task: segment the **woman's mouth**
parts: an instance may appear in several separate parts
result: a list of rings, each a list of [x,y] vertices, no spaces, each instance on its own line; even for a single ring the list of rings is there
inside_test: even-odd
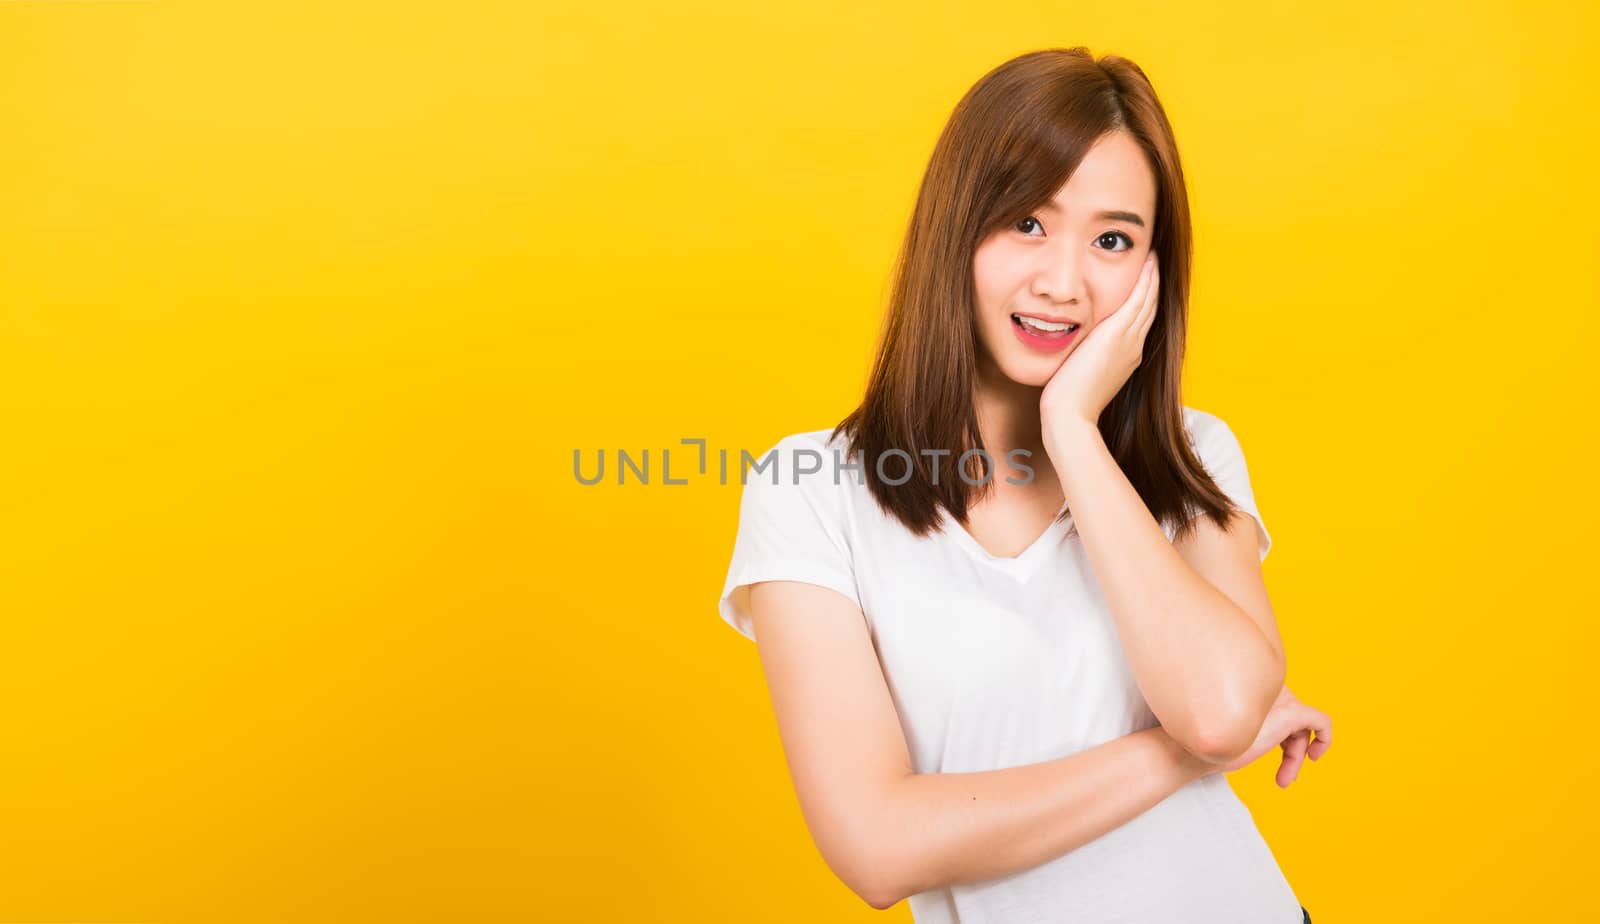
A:
[[[1081,326],[1070,322],[1054,322],[1013,313],[1011,319],[1013,329],[1020,341],[1031,349],[1046,353],[1057,352],[1075,340]]]

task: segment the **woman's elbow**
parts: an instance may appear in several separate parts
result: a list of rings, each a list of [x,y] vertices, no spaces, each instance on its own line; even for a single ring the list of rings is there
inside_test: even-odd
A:
[[[900,901],[902,897],[892,890],[874,892],[858,893],[868,905],[876,910],[888,910]]]
[[[1227,764],[1239,758],[1253,747],[1264,723],[1269,706],[1265,711],[1253,703],[1231,711],[1225,717],[1200,726],[1183,741],[1186,748],[1202,760],[1216,764]]]
[[[1240,683],[1223,700],[1229,705],[1217,707],[1207,721],[1197,721],[1184,743],[1189,750],[1201,759],[1212,763],[1225,764],[1237,759],[1252,748],[1283,684],[1284,674],[1282,661],[1274,661],[1254,683]]]
[[[906,897],[902,877],[896,872],[901,858],[895,856],[895,849],[878,839],[872,839],[848,851],[847,856],[830,860],[829,865],[839,879],[869,906],[877,910],[887,910]]]
[[[1242,733],[1243,726],[1237,726],[1232,729],[1209,730],[1196,735],[1191,740],[1183,742],[1187,750],[1200,759],[1208,763],[1221,765],[1230,763],[1245,754],[1254,743],[1255,733],[1252,729],[1248,737]]]
[[[837,878],[868,905],[876,910],[886,910],[908,896],[904,871],[908,859],[906,846],[896,840],[896,832],[892,826],[883,823],[883,813],[875,812],[873,821],[850,825],[848,830],[835,832],[822,851],[825,861]]]

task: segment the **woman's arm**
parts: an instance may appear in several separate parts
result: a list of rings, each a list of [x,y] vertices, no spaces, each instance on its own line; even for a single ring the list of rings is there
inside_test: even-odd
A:
[[[833,590],[805,583],[774,581],[753,584],[750,595],[753,625],[789,769],[807,825],[829,869],[874,908],[888,908],[904,897],[938,887],[992,878],[1033,867],[1068,852],[1137,817],[1189,782],[1221,768],[1190,753],[1158,726],[1055,760],[985,772],[914,774],[907,744],[859,606]]]
[[[1285,658],[1261,574],[1254,523],[1246,516],[1237,516],[1226,533],[1204,518],[1182,544],[1171,543],[1114,459],[1095,425],[1085,422],[1058,425],[1049,451],[1087,554],[1113,614],[1128,663],[1149,706],[1172,736],[1203,759],[1224,763],[1249,748],[1285,681]]]

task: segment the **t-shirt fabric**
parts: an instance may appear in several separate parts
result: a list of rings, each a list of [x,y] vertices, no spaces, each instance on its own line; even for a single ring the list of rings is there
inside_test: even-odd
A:
[[[939,529],[919,538],[878,507],[865,482],[875,471],[848,469],[845,438],[826,429],[788,435],[757,459],[771,464],[746,472],[732,557],[719,604],[720,618],[753,642],[748,585],[767,580],[801,581],[830,588],[859,605],[864,615],[917,773],[956,773],[992,770],[1056,759],[1159,724],[1134,681],[1111,614],[1079,536],[1057,521],[1015,558],[992,556],[945,511]],[[916,924],[1006,924],[1010,922],[1293,924],[1302,921],[1302,907],[1246,808],[1221,772],[1192,781],[1147,811],[1095,840],[1037,866],[994,879],[928,890],[908,898]],[[1255,520],[1262,561],[1272,544],[1255,501],[1240,443],[1225,422],[1206,411],[1182,408],[1188,439],[1218,487]],[[1000,457],[994,477],[1024,477]],[[896,479],[903,470],[885,463],[886,477]]]

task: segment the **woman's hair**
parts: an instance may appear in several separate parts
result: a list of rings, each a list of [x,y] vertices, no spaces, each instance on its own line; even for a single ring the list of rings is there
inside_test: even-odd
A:
[[[1158,187],[1152,238],[1160,279],[1158,313],[1146,337],[1141,362],[1101,414],[1097,426],[1113,456],[1158,523],[1178,523],[1178,535],[1188,532],[1196,509],[1225,529],[1234,507],[1201,466],[1185,435],[1180,389],[1192,247],[1187,193],[1172,129],[1145,73],[1126,57],[1105,56],[1096,61],[1085,47],[1032,51],[1007,61],[983,76],[956,105],[931,155],[894,271],[886,317],[864,399],[837,427],[870,476],[879,457],[892,449],[909,456],[909,479],[896,485],[872,476],[866,479],[879,505],[919,536],[937,526],[940,506],[965,525],[969,501],[988,489],[949,474],[962,453],[983,447],[974,399],[977,353],[974,251],[992,233],[1022,220],[1051,200],[1095,143],[1111,130],[1127,131],[1144,151]],[[996,463],[985,469],[971,456],[971,481],[1002,476]],[[936,478],[924,450],[947,450],[943,476]],[[908,466],[903,458],[884,467],[899,474]]]

